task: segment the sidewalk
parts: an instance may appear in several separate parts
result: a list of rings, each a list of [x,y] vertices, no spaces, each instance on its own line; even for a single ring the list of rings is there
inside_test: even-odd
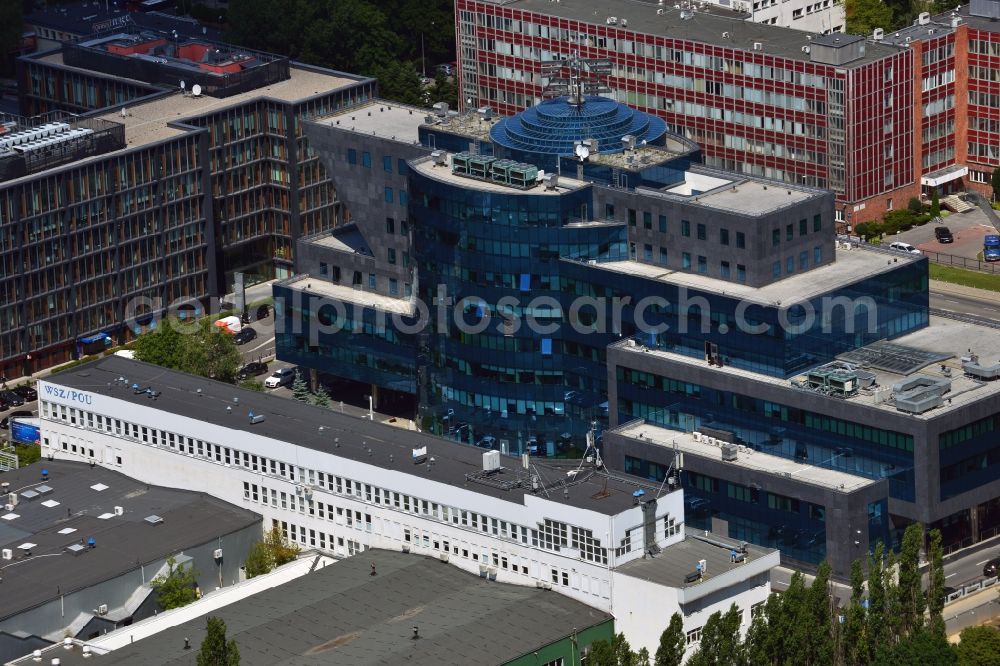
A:
[[[935,280],[929,280],[929,289],[935,292],[957,296],[996,304],[1000,304],[1000,292],[993,291],[960,285],[952,283]]]
[[[994,618],[1000,616],[1000,602],[997,588],[993,586],[958,600],[946,606],[943,611],[949,642],[954,643],[958,642],[961,630],[968,627],[981,625]]]

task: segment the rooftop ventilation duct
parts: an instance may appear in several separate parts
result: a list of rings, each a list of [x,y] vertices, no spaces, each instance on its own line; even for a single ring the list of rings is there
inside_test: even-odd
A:
[[[925,375],[918,375],[899,381],[893,385],[894,400],[897,410],[914,414],[921,414],[943,404],[943,395],[951,390],[951,381],[946,378],[938,378]]]
[[[980,364],[977,357],[973,357],[973,359],[962,362],[962,369],[966,374],[981,380],[990,381],[997,379],[1000,375],[1000,362],[988,366]]]

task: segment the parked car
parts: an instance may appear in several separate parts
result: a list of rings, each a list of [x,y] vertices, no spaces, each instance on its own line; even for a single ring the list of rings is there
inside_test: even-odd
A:
[[[37,400],[38,396],[37,391],[33,388],[27,385],[20,385],[11,390],[15,393],[23,398],[25,402],[29,402]]]
[[[268,370],[267,364],[263,362],[250,362],[243,366],[238,372],[237,377],[241,380],[266,374]]]
[[[908,253],[918,255],[922,254],[920,250],[909,244],[904,242],[897,241],[890,244],[891,249]]]
[[[983,576],[988,578],[998,576],[1000,573],[1000,558],[994,558],[986,563],[983,569]]]
[[[477,447],[489,449],[494,449],[498,448],[497,441],[495,437],[490,435],[486,435],[477,442],[476,445]]]
[[[31,411],[21,410],[12,412],[0,420],[0,429],[9,430],[11,420],[15,418],[29,418],[35,416],[35,413]]]
[[[270,308],[268,304],[264,304],[257,307],[255,318],[256,320],[260,320],[264,319],[268,317],[270,312]]]
[[[987,262],[1000,261],[1000,235],[988,235],[984,237],[984,258]]]
[[[256,330],[249,326],[246,326],[234,334],[234,342],[238,345],[245,344],[257,338],[257,334]]]
[[[280,368],[272,373],[264,382],[266,388],[276,388],[282,386],[290,385],[295,380],[295,372],[294,368]]]
[[[944,226],[939,226],[934,229],[935,236],[938,242],[943,243],[950,243],[954,242],[954,238],[949,228]]]
[[[25,402],[24,398],[19,395],[15,392],[10,390],[0,391],[0,398],[9,406],[22,406]]]
[[[452,76],[455,72],[454,66],[450,63],[442,63],[436,66],[436,71],[447,76]]]

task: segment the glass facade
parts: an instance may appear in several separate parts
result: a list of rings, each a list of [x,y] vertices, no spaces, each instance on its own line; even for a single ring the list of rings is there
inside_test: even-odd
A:
[[[1000,427],[1000,415],[993,415],[966,425],[961,428],[942,433],[939,437],[940,479],[940,499],[944,500],[979,486],[995,481],[1000,475],[1000,444],[995,433]]]
[[[676,430],[691,432],[707,427],[734,433],[737,442],[770,454],[873,479],[888,478],[890,497],[913,502],[915,498],[914,439],[910,434],[870,426],[733,392],[718,390],[674,380],[647,372],[619,366],[616,370],[618,394],[618,423],[638,418]]]
[[[410,179],[410,218],[416,222],[414,243],[421,297],[428,304],[437,303],[442,288],[454,305],[444,325],[434,318],[427,350],[427,380],[435,414],[472,424],[475,434],[508,439],[512,451],[533,450],[551,455],[571,439],[581,439],[605,399],[604,347],[613,339],[609,334],[584,335],[571,332],[564,325],[569,309],[564,273],[566,266],[588,261],[623,259],[626,255],[626,228],[620,224],[580,224],[591,219],[592,190],[587,186],[561,195],[531,193],[483,191],[472,180],[453,185],[413,172]],[[536,332],[551,327],[552,334]],[[527,326],[531,317],[539,326]]]

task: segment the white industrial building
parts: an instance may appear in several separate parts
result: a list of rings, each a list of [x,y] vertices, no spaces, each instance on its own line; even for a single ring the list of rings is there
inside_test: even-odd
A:
[[[557,464],[510,458],[418,432],[406,431],[123,358],[108,357],[38,382],[42,454],[49,457],[91,461],[145,482],[203,492],[263,514],[265,526],[278,523],[290,541],[344,558],[372,547],[431,555],[465,570],[502,582],[548,588],[610,613],[635,649],[645,645],[653,653],[673,611],[682,612],[692,645],[710,613],[738,604],[748,625],[752,608],[770,594],[769,571],[780,563],[777,551],[683,533],[683,491],[666,481],[661,485],[599,469],[593,459]]]

